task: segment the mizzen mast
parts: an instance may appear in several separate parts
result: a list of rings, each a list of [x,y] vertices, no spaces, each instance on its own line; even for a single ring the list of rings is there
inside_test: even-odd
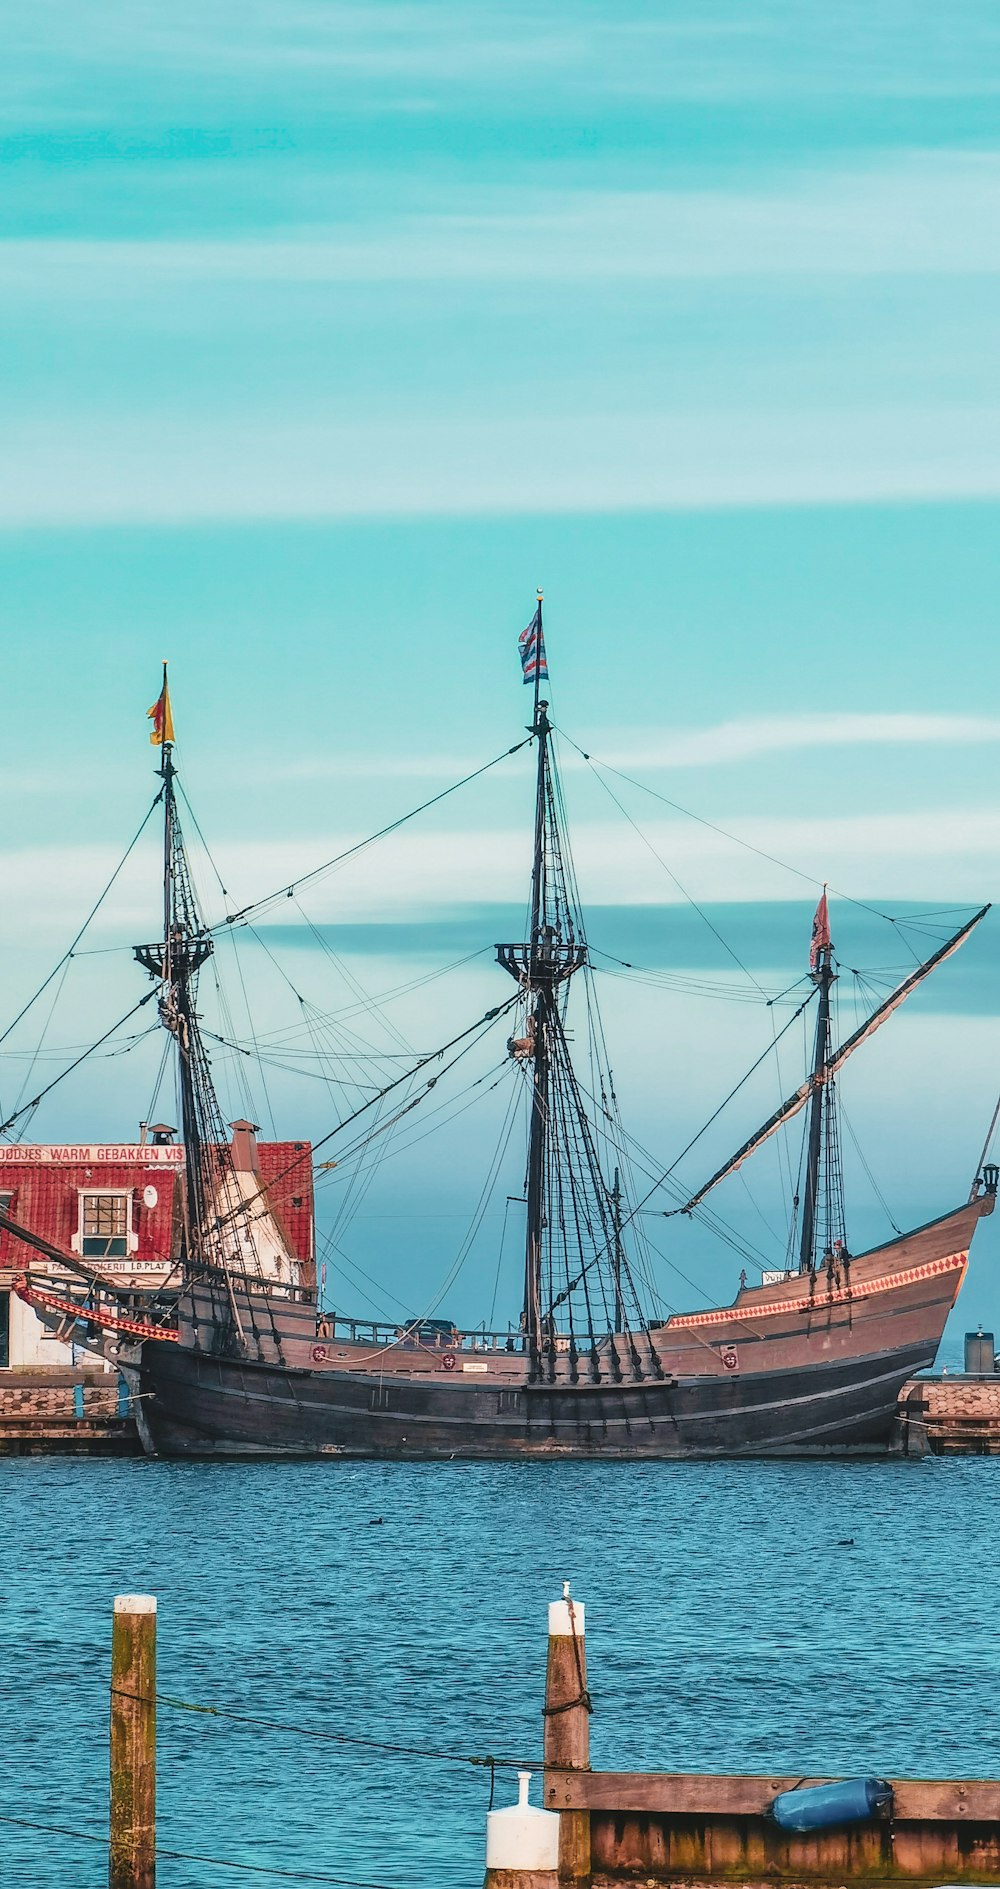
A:
[[[834,1080],[830,1067],[832,1052],[831,1019],[831,990],[837,978],[829,920],[827,889],[825,885],[814,917],[810,953],[810,973],[819,993],[811,1083],[811,1096],[806,1147],[799,1267],[800,1272],[816,1271],[818,1232],[823,1234],[823,1256],[833,1253],[844,1244],[843,1192]],[[824,1226],[819,1227],[822,1207]]]
[[[816,1088],[836,1076],[852,1054],[877,1031],[934,970],[957,951],[986,916],[991,908],[988,903],[978,910],[925,961],[917,966],[872,1012],[860,1026],[832,1053],[828,1044],[826,1058],[820,1071],[815,1069],[752,1136],[674,1212],[692,1214],[712,1190],[740,1168],[759,1148],[802,1110],[813,1098]]]

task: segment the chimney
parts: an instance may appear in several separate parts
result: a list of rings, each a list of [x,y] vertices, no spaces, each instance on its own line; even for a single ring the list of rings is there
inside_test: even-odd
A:
[[[260,1167],[256,1136],[259,1131],[259,1126],[246,1120],[238,1120],[230,1124],[232,1131],[232,1157],[233,1169],[238,1172],[246,1172],[259,1175]]]
[[[141,1124],[142,1138],[142,1145],[146,1144],[147,1134],[152,1137],[153,1146],[163,1146],[172,1144],[177,1131],[174,1127],[163,1123],[154,1123],[153,1125]]]

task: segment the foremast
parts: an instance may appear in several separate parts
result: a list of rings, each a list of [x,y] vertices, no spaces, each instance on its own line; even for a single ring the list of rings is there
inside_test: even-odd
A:
[[[178,1086],[186,1178],[181,1257],[186,1260],[207,1259],[206,1238],[209,1215],[214,1205],[210,1150],[205,1132],[205,1114],[213,1112],[214,1092],[195,1007],[199,970],[213,953],[213,943],[200,918],[191,878],[177,804],[176,775],[173,759],[174,732],[165,662],[161,695],[149,713],[154,725],[149,739],[160,748],[163,807],[163,937],[161,943],[135,946],[135,958],[161,986],[158,1008],[161,1022],[173,1037],[177,1048]]]
[[[230,1147],[196,1008],[199,973],[214,951],[212,936],[202,918],[192,880],[178,804],[177,776],[173,758],[174,732],[165,663],[161,695],[148,714],[153,723],[150,741],[159,747],[163,805],[163,938],[159,943],[135,946],[135,958],[159,984],[159,1019],[174,1041],[185,1177],[179,1258],[186,1279],[212,1272],[217,1283],[213,1285],[215,1341],[222,1350],[245,1351],[250,1336],[259,1345],[260,1338],[247,1297],[247,1274],[263,1275],[249,1207],[237,1184]]]
[[[205,1281],[211,1313],[205,1327],[210,1348],[224,1355],[265,1355],[265,1344],[281,1362],[281,1342],[270,1302],[254,1296],[253,1285],[264,1276],[254,1231],[253,1207],[256,1193],[245,1199],[238,1182],[196,1007],[199,972],[214,952],[212,935],[201,917],[190,870],[178,804],[177,777],[173,757],[174,731],[165,663],[161,695],[148,714],[154,725],[149,739],[161,749],[160,768],[164,812],[162,941],[135,947],[135,958],[159,984],[159,1020],[174,1040],[185,1177],[179,1259],[182,1291],[199,1279]]]

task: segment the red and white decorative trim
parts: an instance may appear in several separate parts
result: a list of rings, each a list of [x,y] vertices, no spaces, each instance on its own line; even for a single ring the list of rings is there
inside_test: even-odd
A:
[[[120,1331],[134,1336],[179,1343],[179,1332],[140,1321],[122,1318],[32,1287],[23,1276],[13,1285],[17,1296],[30,1305],[37,1305],[64,1313],[106,1329]]]
[[[816,1313],[831,1305],[858,1302],[875,1294],[889,1291],[952,1271],[964,1270],[969,1255],[967,1250],[869,1281],[859,1288],[839,1288],[829,1292],[816,1291],[812,1297],[802,1296],[753,1305],[671,1317],[667,1325],[669,1330],[710,1325],[727,1325],[789,1313]]]

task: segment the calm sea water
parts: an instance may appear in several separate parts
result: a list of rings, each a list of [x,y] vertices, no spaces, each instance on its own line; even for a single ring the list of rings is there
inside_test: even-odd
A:
[[[1000,1642],[997,1631],[1000,1466],[990,1461],[731,1465],[184,1465],[46,1460],[0,1461],[3,1547],[0,1611],[0,1813],[97,1834],[106,1828],[107,1683],[112,1595],[142,1589],[159,1596],[161,1691],[315,1729],[465,1753],[532,1757],[539,1751],[546,1606],[566,1576],[587,1606],[594,1765],[666,1769],[1000,1775]],[[162,1889],[217,1889],[221,1882],[307,1880],[309,1871],[404,1889],[479,1889],[489,1775],[472,1767],[405,1757],[163,1709],[159,1732],[161,1844],[267,1869],[255,1877],[204,1862],[162,1861]],[[107,1859],[99,1844],[0,1825],[0,1883],[104,1889]],[[517,1795],[511,1774],[498,1774],[497,1803]]]

